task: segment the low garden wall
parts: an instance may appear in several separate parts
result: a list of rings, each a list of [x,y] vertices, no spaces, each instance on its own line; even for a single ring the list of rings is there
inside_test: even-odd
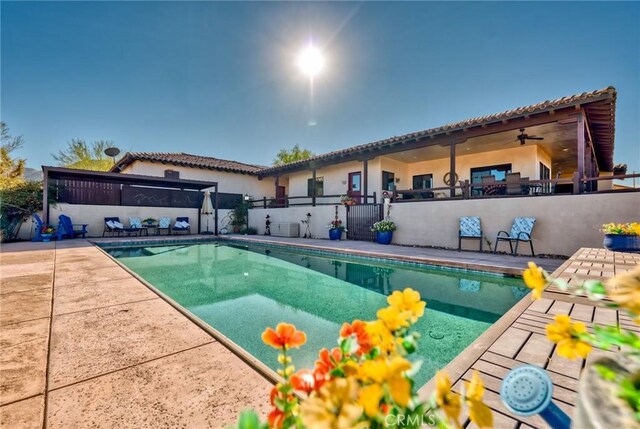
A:
[[[622,193],[542,196],[536,197],[466,200],[411,202],[392,204],[391,218],[397,225],[393,240],[395,244],[457,248],[457,239],[459,216],[480,216],[483,231],[493,247],[498,230],[510,230],[514,217],[535,217],[537,221],[533,231],[534,250],[539,254],[570,255],[582,247],[602,247],[603,235],[600,230],[603,224],[611,222],[640,222],[640,192]],[[264,233],[264,217],[270,213],[272,222],[300,222],[309,211],[312,215],[312,236],[319,238],[328,238],[327,225],[333,218],[334,206],[319,206],[270,209],[251,209],[250,214],[250,225],[258,229],[259,234]],[[478,249],[478,240],[463,240],[463,249]],[[340,218],[346,222],[346,209],[340,206]],[[508,250],[508,244],[503,242],[499,249]],[[521,246],[523,254],[529,251],[528,246]],[[483,248],[488,249],[486,240]]]

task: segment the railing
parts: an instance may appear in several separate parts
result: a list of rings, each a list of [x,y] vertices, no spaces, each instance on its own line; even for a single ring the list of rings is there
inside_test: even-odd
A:
[[[312,206],[335,205],[345,204],[341,199],[345,196],[343,195],[336,194],[334,195],[300,196],[290,196],[286,195],[280,198],[270,198],[264,197],[261,199],[254,199],[247,201],[255,208],[279,208],[297,206]],[[362,204],[377,203],[377,195],[375,191],[372,195],[364,195],[351,197],[355,204]]]
[[[623,175],[580,178],[577,172],[572,178],[565,178],[534,180],[522,180],[518,183],[502,181],[495,181],[479,183],[471,183],[467,180],[458,182],[456,185],[421,189],[412,189],[383,192],[383,199],[390,198],[393,203],[401,203],[423,201],[463,200],[471,199],[504,198],[530,196],[529,197],[558,195],[630,192],[640,192],[640,188],[598,190],[598,183],[606,181],[640,178],[640,173]],[[270,198],[254,199],[249,201],[254,208],[279,208],[297,206],[317,206],[343,204],[341,200],[342,195],[302,196],[285,196],[281,198]],[[377,193],[371,195],[354,198],[356,204],[378,203]]]
[[[501,181],[495,181],[479,183],[471,183],[467,180],[461,181],[458,185],[414,190],[396,190],[390,193],[391,201],[397,203],[421,201],[467,199],[499,198],[550,195],[584,194],[626,192],[640,192],[640,188],[598,190],[597,183],[605,181],[639,178],[640,174],[636,174],[580,178],[577,172],[572,178],[565,178],[521,181],[517,183]]]

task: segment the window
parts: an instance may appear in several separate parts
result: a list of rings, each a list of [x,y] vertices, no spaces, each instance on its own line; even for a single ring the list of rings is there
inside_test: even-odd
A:
[[[316,191],[315,195],[318,196],[322,196],[323,194],[323,177],[316,177]],[[311,197],[313,196],[313,178],[309,178],[311,179],[308,179],[308,196]]]
[[[472,168],[471,171],[471,184],[482,183],[482,177],[494,175],[496,181],[504,181],[507,173],[511,173],[512,169],[511,164],[504,164],[500,165]],[[482,194],[482,187],[473,187],[472,190],[473,195],[478,195]]]
[[[432,174],[423,174],[421,175],[417,175],[413,176],[412,184],[414,190],[419,189],[424,189],[433,188],[432,184],[433,176]]]
[[[382,171],[382,190],[387,191],[392,191],[394,190],[395,182],[395,174],[392,172]]]
[[[179,179],[180,175],[179,171],[175,171],[169,169],[164,171],[164,177],[166,178]]]
[[[550,168],[545,165],[541,162],[539,165],[539,176],[540,180],[549,180],[550,178]],[[550,191],[550,183],[544,183],[542,186],[543,193],[549,193]]]

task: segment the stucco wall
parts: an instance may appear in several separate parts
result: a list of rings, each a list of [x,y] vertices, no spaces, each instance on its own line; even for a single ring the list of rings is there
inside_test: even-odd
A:
[[[539,180],[539,162],[551,167],[550,157],[540,148],[536,145],[526,145],[520,147],[468,155],[458,153],[456,160],[456,171],[460,180],[470,180],[470,168],[510,163],[514,172],[520,172],[522,177],[528,177],[532,180]],[[404,163],[384,156],[375,158],[368,163],[368,191],[370,195],[377,192],[379,202],[382,190],[382,171],[392,172],[399,181],[395,184],[397,189],[411,189],[414,175],[433,174],[433,187],[441,187],[446,186],[443,179],[445,174],[449,172],[450,162],[448,157],[429,161],[410,163]],[[316,173],[317,177],[324,177],[324,195],[346,194],[348,190],[348,174],[357,171],[363,172],[363,162],[347,162],[328,167],[319,168]],[[288,196],[307,196],[307,182],[312,176],[311,171],[290,173],[287,191]],[[325,202],[330,200],[317,200]],[[307,200],[301,200],[297,203]]]
[[[104,227],[104,217],[119,217],[121,222],[128,226],[129,222],[129,217],[138,217],[142,219],[149,217],[157,219],[160,217],[172,217],[172,224],[178,216],[188,216],[190,221],[191,231],[194,234],[198,233],[198,216],[201,216],[201,227],[202,231],[206,230],[206,216],[199,214],[199,209],[179,208],[145,207],[121,206],[95,205],[80,205],[74,204],[60,203],[55,207],[50,207],[50,224],[56,226],[58,222],[58,215],[64,214],[70,217],[74,223],[83,224],[88,224],[89,237],[98,237],[102,235]],[[209,218],[209,230],[214,231],[215,218],[213,214]],[[229,210],[219,210],[219,218],[221,219],[227,214]],[[30,221],[27,221],[22,228],[30,226]]]
[[[259,180],[256,176],[204,169],[187,167],[143,161],[135,161],[121,172],[125,174],[134,174],[164,177],[164,171],[168,169],[180,172],[180,178],[183,179],[218,182],[219,192],[230,193],[248,194],[255,198],[260,198],[264,196],[271,197],[275,196],[275,178],[266,178]]]
[[[604,223],[613,222],[640,222],[640,193],[622,193],[618,194],[549,196],[477,200],[443,201],[400,203],[392,205],[391,217],[399,226],[394,235],[393,243],[437,246],[457,248],[457,236],[459,216],[480,216],[484,233],[494,244],[498,230],[510,230],[514,217],[533,217],[537,218],[533,233],[535,253],[570,255],[581,247],[602,247],[603,235],[599,230]],[[478,244],[476,240],[463,240],[463,246],[470,249],[477,248]],[[508,251],[508,244],[504,243],[502,249]],[[527,247],[522,250],[527,253]]]
[[[302,207],[277,208],[265,209],[251,209],[249,213],[249,224],[258,230],[258,234],[262,235],[265,231],[265,226],[266,214],[270,215],[270,221],[273,223],[297,223],[300,227],[300,236],[304,235],[305,227],[300,220],[306,220],[306,213],[312,213],[310,230],[313,238],[328,238],[328,226],[335,216],[335,206],[318,206],[314,207],[308,206]],[[338,206],[338,213],[339,219],[346,223],[346,208],[343,206]],[[343,238],[346,239],[346,234],[343,234]]]
[[[457,248],[457,239],[459,216],[480,216],[484,233],[493,244],[498,230],[510,230],[514,217],[535,217],[537,221],[533,231],[534,247],[537,254],[571,255],[581,247],[602,247],[603,236],[600,230],[602,224],[610,222],[640,222],[640,193],[622,193],[594,195],[565,195],[496,199],[413,202],[392,204],[391,217],[398,226],[392,242],[398,244]],[[261,235],[264,231],[264,217],[270,213],[272,222],[287,222],[300,223],[308,211],[312,213],[312,235],[318,238],[328,238],[326,225],[333,219],[334,206],[320,206],[272,209],[252,209],[250,213],[250,224],[258,229]],[[463,240],[463,249],[474,249],[478,247],[478,240]],[[346,222],[345,207],[339,206],[340,219]],[[504,243],[500,249],[508,251],[508,244]],[[528,246],[521,250],[526,254]],[[485,241],[485,251],[489,247]]]

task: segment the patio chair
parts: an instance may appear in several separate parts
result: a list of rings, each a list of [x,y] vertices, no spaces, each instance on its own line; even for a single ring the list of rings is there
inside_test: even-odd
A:
[[[478,239],[480,244],[478,245],[481,252],[483,249],[483,235],[482,233],[480,217],[461,217],[459,221],[458,251],[461,251],[461,245],[462,239]]]
[[[63,215],[59,215],[59,222],[57,230],[57,239],[61,240],[64,238],[74,238],[81,235],[84,239],[87,232],[87,228],[88,224],[73,224],[70,217]],[[79,225],[82,228],[74,228]]]
[[[158,221],[158,225],[156,229],[158,235],[160,234],[162,230],[166,230],[168,235],[169,233],[170,235],[171,227],[171,218],[169,217],[160,217]]]
[[[119,234],[125,233],[128,235],[141,231],[141,228],[126,227],[120,222],[119,217],[105,217],[104,219],[105,223],[105,227],[102,234],[103,238],[107,232],[114,234],[121,235]]]
[[[176,217],[176,222],[172,228],[173,233],[174,232],[186,232],[186,234],[190,234],[192,232],[190,231],[189,218],[187,217]]]
[[[497,248],[500,241],[506,241],[508,242],[513,256],[517,256],[518,246],[520,242],[528,242],[531,249],[531,255],[535,256],[532,242],[531,233],[537,219],[530,217],[518,217],[514,219],[510,233],[503,231],[499,231],[496,237],[496,241],[494,249],[494,252],[497,252]],[[513,244],[515,241],[515,250]]]
[[[521,184],[521,174],[518,172],[514,173],[508,173],[505,175],[506,185],[506,195],[522,195],[523,191]]]

